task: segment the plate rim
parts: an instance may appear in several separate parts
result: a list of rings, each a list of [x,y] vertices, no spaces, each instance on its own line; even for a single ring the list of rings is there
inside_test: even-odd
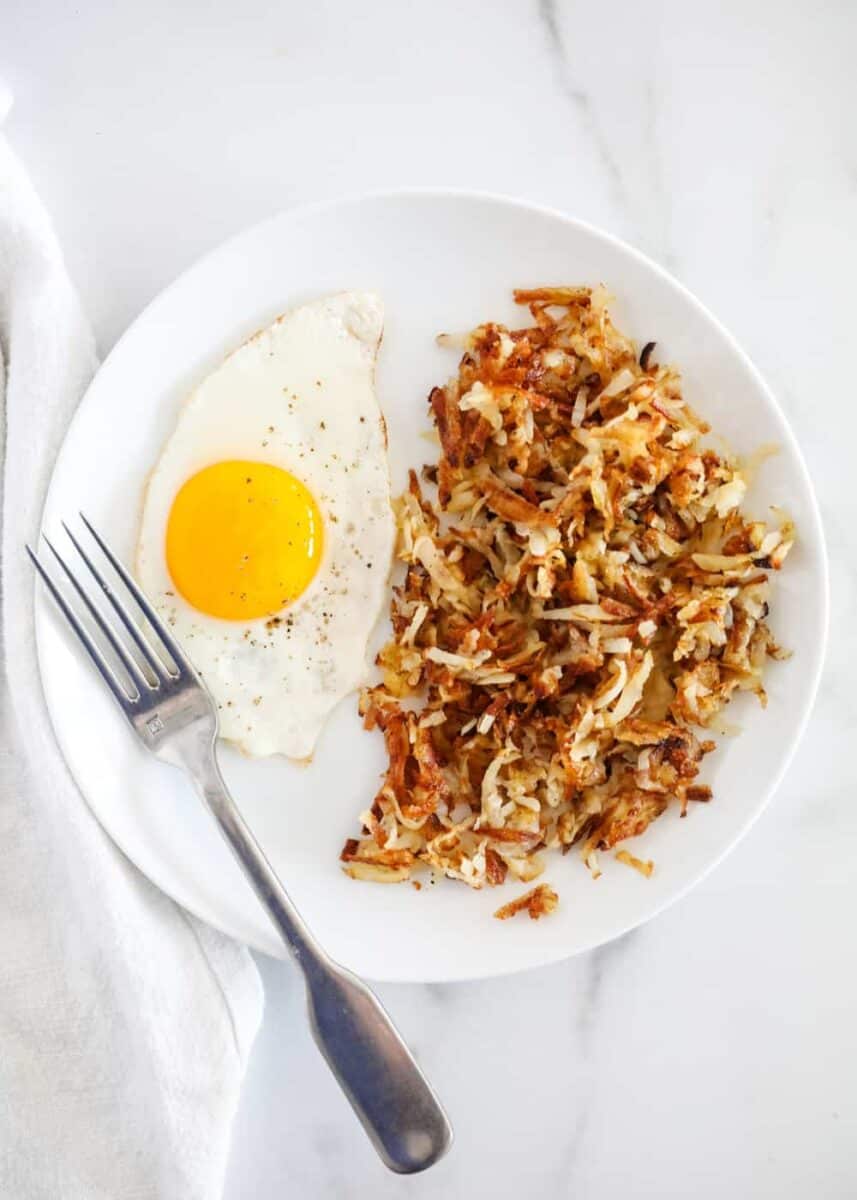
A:
[[[710,323],[745,370],[780,421],[807,495],[812,529],[811,542],[818,554],[819,636],[813,649],[812,678],[804,691],[795,735],[771,778],[724,847],[699,872],[640,916],[623,924],[606,938],[595,936],[573,948],[547,948],[538,962],[512,963],[467,974],[436,971],[430,975],[399,974],[366,976],[379,983],[453,983],[505,977],[561,962],[611,943],[662,914],[707,878],[739,844],[768,807],[781,784],[804,737],[814,708],[827,655],[830,619],[829,555],[816,491],[796,435],[772,387],[730,330],[693,292],[662,265],[631,244],[604,229],[556,207],[489,190],[435,186],[410,186],[398,188],[380,188],[312,200],[280,209],[236,231],[195,258],[144,304],[109,350],[84,391],[64,431],[54,460],[39,519],[39,533],[43,533],[54,490],[57,464],[95,382],[147,314],[183,284],[186,277],[245,238],[287,219],[296,220],[377,201],[437,200],[487,203],[556,220],[624,253],[655,274]],[[45,661],[45,630],[50,607],[37,579],[33,580],[34,622],[39,684],[59,751],[83,801],[111,842],[151,884],[164,893],[177,907],[255,951],[283,959],[289,954],[272,929],[272,940],[267,942],[208,912],[175,897],[166,880],[138,866],[133,855],[101,818],[64,751],[64,738],[48,698]]]

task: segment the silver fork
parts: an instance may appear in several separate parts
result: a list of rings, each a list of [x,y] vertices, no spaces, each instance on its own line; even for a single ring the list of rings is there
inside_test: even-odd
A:
[[[109,620],[48,537],[43,538],[83,608],[115,656],[114,664],[30,546],[26,547],[33,564],[144,746],[157,757],[185,770],[207,806],[303,975],[306,983],[308,1010],[313,1037],[383,1161],[396,1173],[414,1173],[425,1169],[442,1157],[452,1142],[452,1129],[442,1107],[380,1002],[363,982],[331,960],[309,931],[232,799],[221,776],[216,757],[217,709],[203,682],[128,571],[82,513],[83,524],[155,634],[156,641],[145,632],[116,588],[105,578],[65,522],[62,526],[117,618]]]

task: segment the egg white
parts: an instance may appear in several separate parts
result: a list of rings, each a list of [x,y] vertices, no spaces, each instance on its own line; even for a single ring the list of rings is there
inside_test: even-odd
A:
[[[205,680],[219,707],[220,735],[254,757],[280,753],[295,759],[309,759],[330,709],[366,679],[366,644],[385,598],[394,540],[385,428],[374,390],[375,365],[383,327],[381,300],[369,293],[347,292],[313,302],[289,312],[245,342],[192,392],[150,477],[144,503],[136,560],[138,579]],[[266,462],[289,471],[310,489],[323,516],[323,551],[319,569],[304,594],[272,618],[232,621],[215,618],[191,607],[175,589],[166,562],[166,527],[175,494],[190,477],[209,464],[232,459]]]

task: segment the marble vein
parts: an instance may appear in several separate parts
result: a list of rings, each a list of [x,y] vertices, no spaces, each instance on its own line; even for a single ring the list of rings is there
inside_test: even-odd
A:
[[[627,205],[628,199],[621,169],[600,126],[596,111],[587,92],[575,85],[558,20],[556,0],[538,0],[537,10],[553,63],[556,78],[562,91],[575,110],[580,121],[597,152],[604,170],[609,179],[617,205],[623,210]]]

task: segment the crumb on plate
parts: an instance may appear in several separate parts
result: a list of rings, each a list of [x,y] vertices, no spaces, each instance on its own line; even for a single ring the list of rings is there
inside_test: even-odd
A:
[[[536,920],[554,911],[558,904],[559,897],[555,890],[547,884],[539,884],[521,896],[509,902],[497,909],[493,916],[500,920],[506,920],[525,910],[531,919]]]
[[[618,861],[636,870],[647,878],[651,877],[654,871],[654,862],[651,860],[643,860],[635,856],[625,849],[622,849],[616,852],[615,857]]]

